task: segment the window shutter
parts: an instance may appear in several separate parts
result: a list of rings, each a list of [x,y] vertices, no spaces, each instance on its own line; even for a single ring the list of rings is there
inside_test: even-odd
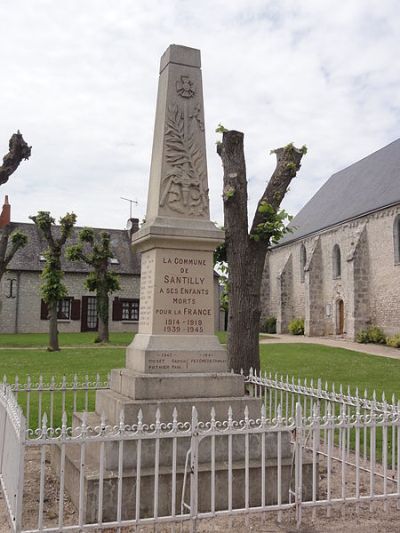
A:
[[[122,319],[122,302],[118,299],[120,298],[116,297],[113,302],[112,316],[112,320],[115,321],[121,321]]]
[[[79,299],[72,299],[71,306],[71,320],[80,320],[81,310],[81,303]]]
[[[48,318],[48,306],[42,299],[41,302],[41,307],[40,316],[41,320],[47,320]]]

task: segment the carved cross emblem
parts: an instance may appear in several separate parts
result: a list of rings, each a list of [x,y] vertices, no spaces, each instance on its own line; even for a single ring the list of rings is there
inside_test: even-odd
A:
[[[193,83],[190,79],[189,76],[181,76],[181,79],[176,82],[176,88],[179,95],[185,98],[191,98],[195,93],[195,91],[193,87]]]

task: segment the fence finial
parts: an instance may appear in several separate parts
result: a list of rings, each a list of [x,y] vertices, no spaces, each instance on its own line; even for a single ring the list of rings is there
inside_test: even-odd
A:
[[[156,431],[159,431],[161,428],[161,423],[160,419],[161,419],[160,409],[161,408],[157,407],[155,415],[155,427]]]
[[[192,431],[197,428],[198,422],[198,414],[197,410],[195,406],[192,406]]]
[[[138,431],[142,431],[143,429],[143,413],[141,407],[138,412],[137,418],[138,420],[137,429]]]
[[[47,435],[47,428],[48,418],[46,412],[43,415],[42,420],[41,437],[41,438],[45,439]]]
[[[172,424],[173,430],[176,431],[177,429],[178,421],[177,423],[178,414],[176,406],[175,405],[173,410],[172,417],[173,419]]]

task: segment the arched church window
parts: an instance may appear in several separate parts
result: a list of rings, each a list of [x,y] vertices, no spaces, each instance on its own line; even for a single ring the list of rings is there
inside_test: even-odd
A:
[[[305,244],[301,244],[300,251],[300,279],[301,283],[303,283],[305,279],[305,271],[304,271],[306,264],[307,256],[306,249],[304,245]]]
[[[395,263],[398,264],[400,263],[400,214],[399,214],[395,217],[393,230],[394,236],[394,255]]]
[[[340,248],[338,244],[334,244],[336,245],[333,248],[332,264],[333,266],[333,279],[337,279],[341,277],[341,253]]]

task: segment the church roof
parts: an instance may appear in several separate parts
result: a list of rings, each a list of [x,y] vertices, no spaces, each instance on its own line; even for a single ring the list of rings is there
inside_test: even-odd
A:
[[[27,236],[27,245],[17,252],[9,264],[8,270],[33,271],[41,271],[44,266],[43,255],[48,246],[44,237],[34,223],[25,223],[11,222],[12,230],[19,230]],[[121,274],[140,275],[140,255],[132,252],[129,236],[127,230],[107,229],[103,229],[93,228],[97,234],[103,231],[109,232],[111,239],[111,249],[117,261],[110,263],[110,270],[116,273]],[[68,261],[63,255],[62,260],[62,268],[65,273],[88,273],[91,269],[87,264],[81,261]],[[82,227],[74,227],[72,236],[66,242],[65,248],[78,242],[78,234]],[[60,226],[54,226],[53,230],[56,237],[60,234]]]
[[[288,234],[280,241],[278,246],[301,238],[346,221],[400,202],[400,138],[390,144],[331,176],[327,181],[301,210],[291,222],[290,227],[294,228],[293,232]]]

